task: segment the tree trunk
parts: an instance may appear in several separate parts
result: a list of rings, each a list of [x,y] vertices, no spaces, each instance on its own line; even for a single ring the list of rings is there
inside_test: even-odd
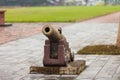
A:
[[[119,48],[120,46],[120,17],[119,19],[119,23],[118,34],[116,44]]]

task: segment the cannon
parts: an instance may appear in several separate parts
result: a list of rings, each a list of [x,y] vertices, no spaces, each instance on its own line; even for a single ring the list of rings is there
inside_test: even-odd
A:
[[[48,24],[44,26],[43,25],[42,32],[47,38],[45,41],[44,50],[43,62],[43,66],[42,66],[39,64],[38,63],[31,66],[30,69],[30,74],[50,74],[65,75],[79,75],[85,68],[85,64],[86,64],[85,60],[74,60],[74,54],[69,47],[69,43],[68,43],[66,38],[64,37],[62,33],[62,29],[59,27],[60,28],[56,28]]]
[[[69,49],[69,44],[66,39],[62,34],[62,29],[60,28],[54,28],[53,26],[49,25],[45,25],[44,27],[43,25],[42,32],[42,33],[49,39],[45,40],[44,52],[43,65],[46,66],[65,66],[70,62],[74,61],[74,53],[72,53],[70,47]]]

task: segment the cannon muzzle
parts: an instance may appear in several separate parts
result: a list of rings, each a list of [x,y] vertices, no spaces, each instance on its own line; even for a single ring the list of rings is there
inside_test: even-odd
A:
[[[61,34],[59,30],[56,29],[50,25],[45,25],[44,27],[43,25],[42,31],[45,36],[48,37],[49,40],[53,42],[57,42],[62,39],[64,38],[62,34]]]

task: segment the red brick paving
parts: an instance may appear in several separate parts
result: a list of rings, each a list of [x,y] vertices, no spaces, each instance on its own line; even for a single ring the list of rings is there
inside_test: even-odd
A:
[[[41,27],[45,24],[47,23],[13,23],[13,26],[9,27],[0,27],[0,44],[1,44],[14,40],[28,36],[29,36],[40,33],[41,31]],[[73,23],[52,23],[53,25],[57,25],[64,26],[72,24]]]
[[[115,12],[117,13],[114,13],[100,17],[95,18],[88,20],[82,22],[91,22],[104,23],[118,23],[119,21],[120,16],[120,12]]]

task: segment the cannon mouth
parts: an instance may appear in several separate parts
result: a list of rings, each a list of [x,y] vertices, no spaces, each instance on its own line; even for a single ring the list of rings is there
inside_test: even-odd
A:
[[[50,28],[48,27],[46,27],[45,30],[46,33],[50,32]]]
[[[49,36],[53,33],[51,32],[55,32],[53,30],[54,28],[50,26],[52,25],[45,25],[44,27],[43,25],[42,31],[44,35]]]

